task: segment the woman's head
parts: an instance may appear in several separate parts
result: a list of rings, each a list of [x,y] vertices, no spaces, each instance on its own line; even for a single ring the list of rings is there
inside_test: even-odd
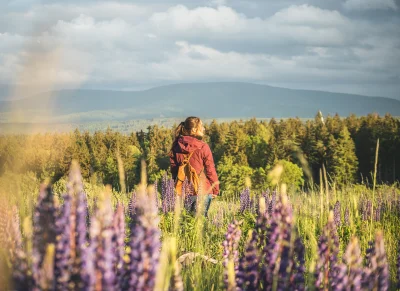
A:
[[[176,137],[180,135],[186,135],[202,137],[204,136],[204,132],[205,130],[202,122],[200,118],[191,116],[191,117],[186,118],[185,122],[181,122],[178,126],[175,131],[175,135]]]

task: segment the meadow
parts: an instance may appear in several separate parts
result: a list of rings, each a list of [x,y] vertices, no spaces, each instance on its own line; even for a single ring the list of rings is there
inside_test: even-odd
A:
[[[400,200],[399,187],[381,185],[372,190],[365,185],[355,185],[338,190],[328,184],[313,191],[287,193],[285,185],[279,185],[279,170],[272,170],[269,177],[277,183],[276,188],[257,193],[248,188],[228,199],[218,198],[212,202],[208,218],[203,217],[200,203],[196,214],[186,212],[187,200],[176,197],[173,190],[173,181],[166,175],[157,183],[147,185],[145,171],[142,171],[142,182],[130,193],[117,192],[108,187],[95,186],[83,181],[76,162],[72,167],[66,184],[49,185],[27,184],[20,188],[20,192],[2,200],[1,224],[3,253],[2,282],[3,290],[306,290],[396,290],[398,279]],[[19,205],[19,209],[10,205]]]
[[[128,136],[113,131],[86,133],[0,136],[0,290],[397,290],[399,286],[400,198],[398,161],[399,121],[389,116],[370,115],[366,117],[340,119],[336,116],[304,122],[297,119],[261,121],[251,120],[241,123],[236,122],[207,125],[208,141],[214,155],[221,186],[221,196],[212,201],[207,219],[203,215],[201,198],[196,213],[187,212],[189,200],[175,195],[166,157],[173,138],[172,130],[155,126]],[[186,183],[184,193],[190,193],[191,186]]]

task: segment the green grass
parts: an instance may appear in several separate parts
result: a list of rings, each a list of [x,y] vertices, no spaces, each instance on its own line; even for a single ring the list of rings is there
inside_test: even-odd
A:
[[[378,230],[382,230],[384,235],[385,247],[390,268],[390,277],[392,282],[396,282],[396,262],[398,254],[398,242],[400,238],[400,190],[396,185],[390,186],[378,185],[374,192],[363,185],[354,185],[341,190],[319,191],[308,193],[297,192],[289,194],[289,200],[292,206],[295,217],[295,226],[303,240],[306,250],[306,281],[308,285],[312,284],[314,279],[312,275],[317,257],[317,248],[318,238],[336,201],[340,201],[342,226],[338,228],[340,243],[339,257],[341,257],[351,237],[356,236],[359,240],[363,257],[373,234]],[[240,246],[241,251],[247,238],[248,231],[254,227],[256,213],[239,213],[239,200],[234,198],[227,200],[219,198],[212,201],[207,220],[200,214],[193,216],[180,209],[176,209],[175,213],[160,214],[160,225],[163,241],[176,240],[176,245],[169,251],[165,251],[169,256],[173,253],[172,257],[177,258],[191,252],[202,255],[182,266],[181,274],[186,290],[223,290],[223,272],[222,259],[223,249],[222,245],[228,225],[235,219],[242,221],[242,236]],[[0,177],[0,196],[9,198],[9,204],[17,204],[20,210],[21,222],[27,217],[31,217],[38,191],[39,183],[33,175],[17,176],[6,176]],[[380,199],[386,208],[379,222],[369,219],[363,220],[359,207],[360,203],[366,199],[372,200],[374,210]],[[94,201],[99,194],[104,191],[103,187],[85,183],[85,190],[88,196],[89,210],[93,211]],[[127,206],[129,199],[129,195],[113,191],[113,201],[114,205],[120,200]],[[63,184],[59,182],[54,188],[60,204],[62,202],[61,193],[65,191]],[[343,225],[345,209],[349,208],[349,225]],[[161,267],[166,270],[172,266],[171,259],[166,259]],[[218,261],[213,263],[206,260],[204,256]]]

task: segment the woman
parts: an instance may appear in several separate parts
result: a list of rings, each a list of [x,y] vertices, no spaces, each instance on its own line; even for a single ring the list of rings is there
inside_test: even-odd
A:
[[[189,117],[183,122],[181,122],[175,131],[175,140],[173,143],[170,154],[171,171],[173,179],[176,180],[179,166],[188,154],[192,154],[189,161],[190,165],[194,168],[201,181],[201,185],[202,193],[206,193],[205,210],[205,216],[207,217],[208,210],[212,199],[219,195],[219,183],[212,154],[209,145],[201,140],[204,136],[205,129],[201,120],[197,117]],[[194,195],[189,197],[192,206],[191,211],[195,211],[197,196]]]

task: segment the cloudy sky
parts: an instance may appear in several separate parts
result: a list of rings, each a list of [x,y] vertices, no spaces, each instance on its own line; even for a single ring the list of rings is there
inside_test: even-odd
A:
[[[29,83],[45,79],[60,87],[107,88],[121,90],[136,90],[170,83],[216,81],[242,81],[291,88],[311,89],[389,97],[400,99],[400,0],[253,0],[208,0],[200,1],[149,0],[109,2],[84,0],[60,1],[2,0],[0,6],[0,84]]]

